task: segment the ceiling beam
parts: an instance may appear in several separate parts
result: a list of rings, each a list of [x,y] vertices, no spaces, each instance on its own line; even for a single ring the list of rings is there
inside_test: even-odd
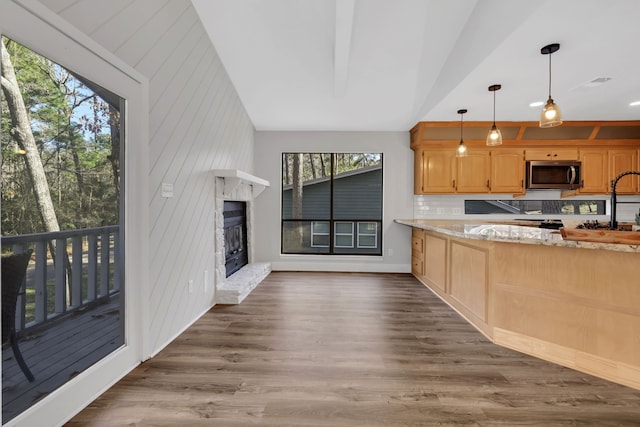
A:
[[[335,38],[334,55],[334,96],[341,97],[345,94],[347,86],[353,27],[353,21],[355,5],[355,0],[336,0]]]

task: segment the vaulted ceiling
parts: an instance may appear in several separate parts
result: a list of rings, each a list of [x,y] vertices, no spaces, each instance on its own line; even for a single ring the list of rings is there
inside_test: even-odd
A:
[[[306,130],[389,131],[408,130],[418,121],[458,121],[457,109],[468,108],[465,120],[492,120],[493,94],[487,90],[492,83],[502,84],[502,89],[496,93],[496,120],[501,121],[537,121],[542,107],[529,107],[530,102],[547,100],[549,79],[549,56],[540,54],[541,47],[554,42],[560,43],[560,50],[552,55],[552,96],[562,109],[565,120],[640,120],[640,106],[629,106],[632,101],[640,101],[640,0],[191,0],[195,7],[257,130]]]

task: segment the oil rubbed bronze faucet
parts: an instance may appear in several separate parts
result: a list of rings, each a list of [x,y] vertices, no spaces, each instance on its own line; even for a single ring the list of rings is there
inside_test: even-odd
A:
[[[623,177],[629,175],[640,175],[640,171],[628,171],[622,173],[612,180],[611,203],[611,217],[609,229],[613,230],[617,229],[616,212],[617,198],[616,191],[616,187],[619,180]],[[636,202],[619,202],[622,203],[638,203]]]

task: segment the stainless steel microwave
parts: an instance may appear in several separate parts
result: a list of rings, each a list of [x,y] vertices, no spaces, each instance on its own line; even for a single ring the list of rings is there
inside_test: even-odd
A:
[[[581,185],[581,162],[577,161],[526,161],[526,189],[578,189]]]

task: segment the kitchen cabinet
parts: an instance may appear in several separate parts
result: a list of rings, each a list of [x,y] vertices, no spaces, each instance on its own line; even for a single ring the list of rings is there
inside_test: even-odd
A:
[[[609,192],[610,180],[608,170],[608,150],[605,148],[588,148],[580,150],[579,159],[581,162],[581,175],[582,185],[578,192],[582,194],[601,194]]]
[[[444,236],[426,231],[418,228],[412,228],[412,274],[439,292],[444,294],[446,289],[447,253],[448,239]]]
[[[444,236],[437,234],[424,231],[424,253],[423,257],[424,263],[423,280],[429,284],[432,288],[436,289],[442,293],[446,293],[447,258],[447,253],[448,239]]]
[[[412,230],[412,266],[411,270],[413,275],[417,277],[422,277],[424,274],[424,231],[420,229],[414,228]]]
[[[490,192],[491,159],[489,150],[483,149],[477,149],[469,148],[466,156],[457,158],[457,172],[455,186],[457,193],[486,193]]]
[[[578,160],[578,148],[533,148],[531,149],[526,149],[525,154],[525,160]]]
[[[414,194],[447,194],[455,193],[457,160],[455,149],[419,149],[414,154]]]
[[[419,149],[414,154],[414,194],[453,194],[457,193],[466,194],[511,193],[522,194],[524,190],[524,150],[515,148],[508,148],[491,150],[484,148],[470,148],[466,156],[457,158],[455,149]]]
[[[457,158],[455,148],[422,148],[415,151],[414,158],[414,194],[489,194],[493,193],[512,194],[524,194],[525,168],[525,160],[540,160],[548,157],[559,160],[581,160],[581,175],[582,187],[576,191],[581,194],[607,194],[611,192],[611,181],[624,171],[640,170],[640,150],[636,147],[612,146],[588,146],[580,149],[560,147],[552,149],[546,149],[537,147],[532,149],[507,147],[470,147],[466,157]],[[640,194],[640,179],[634,174],[620,180],[617,187],[618,194]]]
[[[634,148],[621,148],[619,149],[612,149],[608,151],[609,173],[609,191],[611,191],[610,185],[612,180],[616,178],[620,173],[633,170],[637,170],[638,164],[638,150]],[[632,194],[640,192],[639,191],[638,175],[630,175],[623,178],[618,182],[616,190],[617,194]]]
[[[511,148],[500,148],[491,150],[490,185],[490,191],[493,193],[509,193],[520,194],[524,193],[524,150]]]

